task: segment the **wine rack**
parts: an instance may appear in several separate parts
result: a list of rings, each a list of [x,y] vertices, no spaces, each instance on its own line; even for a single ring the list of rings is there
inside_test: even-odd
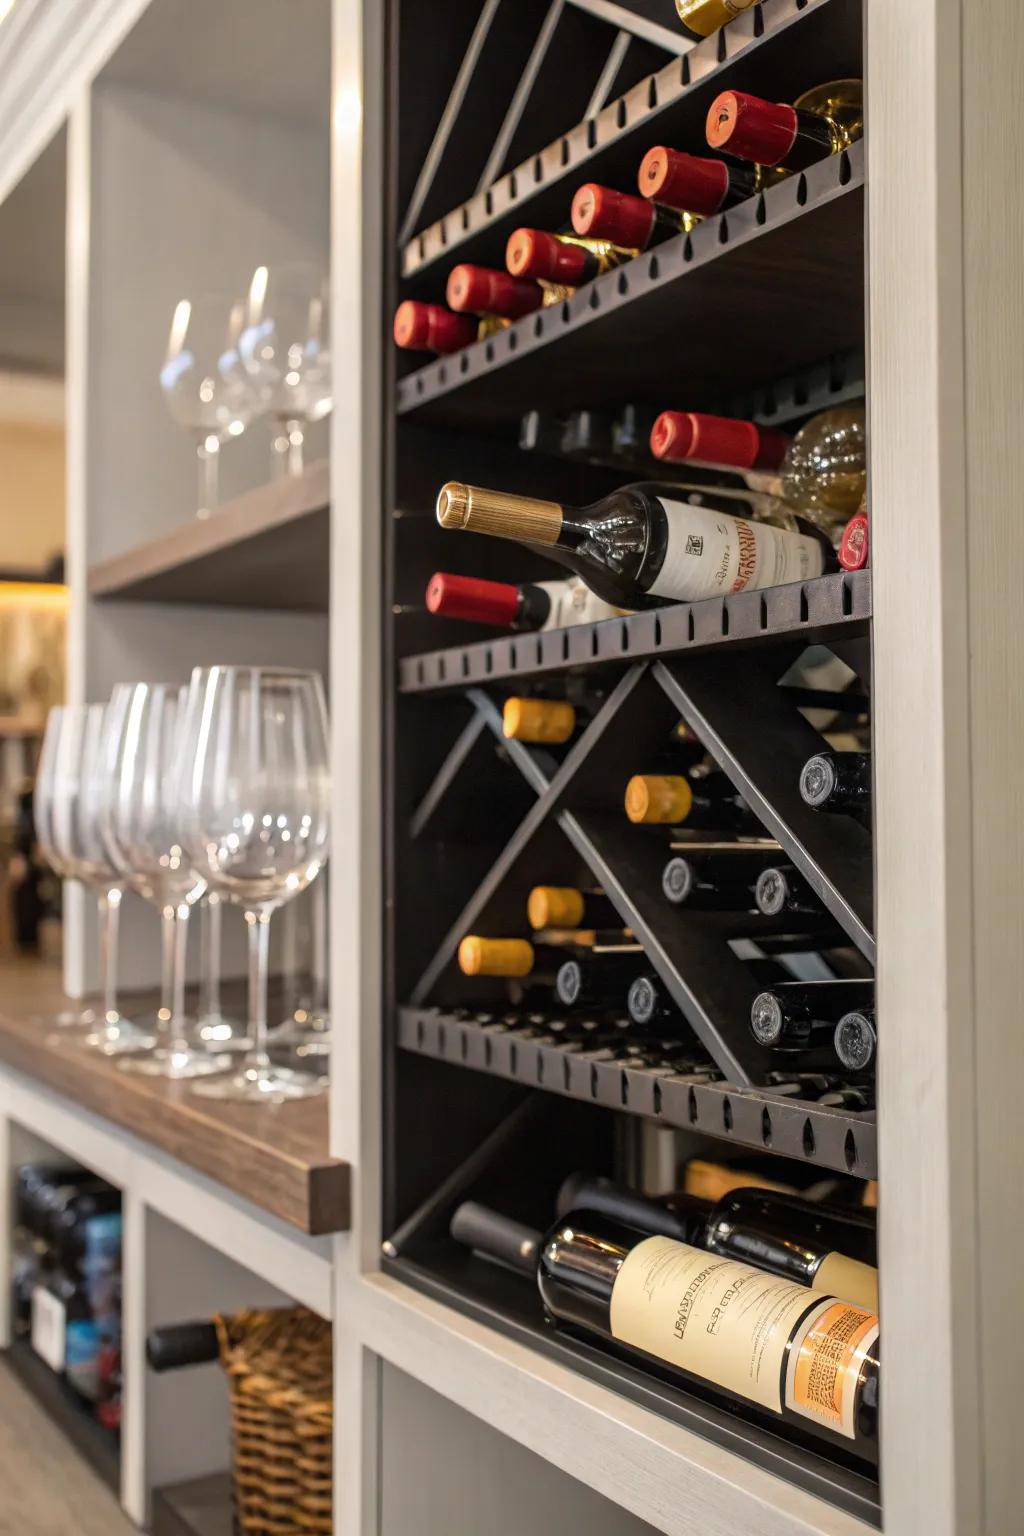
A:
[[[783,587],[661,608],[556,632],[503,635],[424,613],[421,594],[436,569],[520,582],[558,575],[536,548],[442,534],[432,513],[439,485],[451,478],[583,504],[640,474],[515,445],[522,414],[633,404],[718,411],[794,428],[821,409],[865,395],[863,245],[865,155],[860,143],[642,255],[459,353],[422,364],[384,344],[385,838],[383,1265],[398,1278],[877,1524],[876,1479],[677,1388],[663,1374],[545,1329],[529,1286],[456,1249],[447,1225],[460,1199],[482,1198],[539,1227],[549,1219],[555,1187],[575,1166],[612,1173],[643,1129],[667,1129],[702,1156],[768,1161],[798,1183],[877,1177],[872,1085],[850,1095],[841,1074],[777,1073],[786,1060],[757,1044],[748,1027],[757,969],[794,936],[794,918],[671,907],[660,886],[667,843],[625,819],[622,792],[682,719],[818,899],[800,931],[810,952],[841,951],[848,974],[870,976],[874,960],[872,833],[856,819],[813,812],[798,795],[800,767],[823,743],[793,670],[812,646],[841,659],[870,696],[871,572],[837,573]],[[699,151],[708,104],[729,86],[787,100],[817,81],[862,73],[860,0],[765,0],[707,42],[683,48],[580,122],[554,127],[532,84],[503,164],[475,140],[486,115],[474,81],[473,24],[502,17],[502,3],[456,6],[468,57],[428,69],[430,25],[407,0],[390,0],[390,35],[397,91],[389,172],[391,253],[381,332],[402,298],[440,299],[449,266],[463,260],[501,266],[507,235],[520,224],[562,228],[575,187],[591,178],[631,191],[641,154],[658,142]],[[465,934],[523,934],[527,891],[546,883],[602,888],[678,1012],[682,1057],[674,1070],[558,1043],[509,1014],[503,982],[461,975],[456,950]],[[504,739],[501,704],[519,689],[560,697],[571,688],[587,696],[581,731],[560,751]],[[516,58],[535,47],[543,9],[522,6]],[[581,55],[564,102],[577,101],[598,50]],[[487,112],[500,121],[510,85],[504,65]],[[483,160],[495,171],[467,197],[467,181]]]

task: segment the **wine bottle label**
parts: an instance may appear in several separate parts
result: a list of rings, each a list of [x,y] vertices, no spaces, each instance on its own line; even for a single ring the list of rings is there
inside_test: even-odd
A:
[[[567,581],[553,580],[534,584],[549,594],[550,606],[549,616],[541,627],[544,631],[604,620],[622,615],[627,611],[612,606],[598,597],[579,579]]]
[[[862,1361],[877,1336],[877,1317],[832,1298],[823,1299],[799,1284],[658,1235],[638,1243],[623,1262],[613,1288],[610,1309],[611,1333],[619,1340],[778,1414],[784,1406],[852,1438],[857,1383]]]
[[[811,1287],[816,1291],[839,1297],[875,1313],[878,1309],[878,1273],[875,1267],[837,1252],[826,1254],[815,1272]]]
[[[695,601],[718,595],[797,582],[820,575],[824,568],[824,547],[815,538],[664,497],[660,499],[668,520],[668,544],[663,564],[649,590],[652,595],[678,601]]]

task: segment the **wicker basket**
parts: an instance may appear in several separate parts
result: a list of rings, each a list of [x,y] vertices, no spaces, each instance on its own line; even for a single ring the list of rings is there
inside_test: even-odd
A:
[[[233,1437],[233,1475],[237,1525],[243,1536],[329,1536],[332,1531],[332,1356],[330,1324],[302,1307],[263,1311],[249,1310],[227,1317],[216,1317],[222,1364],[230,1382]]]

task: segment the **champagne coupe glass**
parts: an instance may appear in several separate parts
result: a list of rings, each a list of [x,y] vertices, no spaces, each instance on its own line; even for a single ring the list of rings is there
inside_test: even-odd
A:
[[[44,858],[56,876],[62,880],[76,878],[56,845],[55,821],[56,797],[68,792],[69,738],[74,728],[72,708],[57,705],[48,712],[36,775],[33,796],[33,816],[36,839]],[[41,1020],[49,1026],[61,1028],[93,1026],[96,1017],[94,1009],[75,1010],[69,1007]],[[77,735],[80,744],[82,734],[78,729]],[[63,754],[61,750],[62,737],[64,741]]]
[[[314,880],[327,857],[329,838],[329,780],[326,708],[321,680],[316,673],[275,668],[216,666],[193,672],[182,744],[184,845],[211,888],[242,908],[249,931],[249,1007],[253,1049],[232,1077],[194,1085],[193,1091],[206,1097],[247,1102],[302,1098],[323,1090],[323,1079],[272,1063],[267,1050],[267,991],[270,918],[275,910]]]
[[[160,381],[169,412],[177,423],[196,434],[199,477],[198,518],[208,518],[219,500],[219,466],[221,446],[227,440],[241,435],[257,410],[257,398],[238,354],[238,340],[245,309],[222,295],[208,294],[192,299],[182,299],[174,310],[166,356],[160,371]]]
[[[123,1070],[178,1079],[225,1071],[231,1059],[194,1046],[188,1035],[185,1011],[185,968],[188,916],[205,889],[205,880],[196,872],[181,845],[178,801],[181,712],[187,690],[170,685],[138,683],[131,686],[117,744],[108,825],[108,841],[120,867],[133,873],[138,889],[160,910],[163,926],[162,996],[158,1016],[158,1044],[149,1054],[127,1057],[119,1064]]]
[[[304,466],[305,425],[325,418],[332,408],[332,393],[327,276],[321,267],[311,263],[290,262],[257,267],[250,285],[244,324],[238,343],[238,353],[256,391],[260,406],[272,416],[272,458],[274,475],[300,474]]]

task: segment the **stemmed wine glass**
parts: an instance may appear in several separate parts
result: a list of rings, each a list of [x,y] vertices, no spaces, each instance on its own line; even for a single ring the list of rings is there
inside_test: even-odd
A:
[[[182,739],[183,788],[181,798],[184,847],[211,888],[242,907],[249,932],[249,1009],[253,1048],[233,1076],[195,1085],[193,1091],[211,1098],[254,1102],[305,1097],[323,1090],[323,1079],[272,1063],[267,1051],[267,1000],[269,924],[274,911],[313,881],[327,858],[329,838],[329,779],[326,707],[321,680],[316,673],[274,668],[215,666],[193,672]]]
[[[238,353],[254,387],[261,408],[273,418],[272,451],[274,474],[300,474],[304,466],[305,425],[324,418],[333,408],[327,278],[323,269],[312,263],[288,262],[256,268],[251,281],[243,327],[238,342]]]
[[[199,904],[200,948],[200,983],[198,1013],[195,1026],[196,1037],[208,1048],[223,1051],[237,1051],[250,1049],[252,1043],[244,1024],[224,1012],[222,1004],[221,979],[222,927],[224,901],[219,893],[207,889]]]
[[[187,923],[191,907],[202,896],[206,883],[182,848],[178,799],[181,716],[186,690],[170,685],[139,683],[131,685],[112,756],[115,764],[107,825],[107,842],[119,868],[133,877],[137,889],[159,909],[163,925],[162,991],[156,1050],[121,1061],[122,1070],[181,1079],[225,1071],[231,1059],[194,1046],[188,1035],[184,996]]]
[[[245,309],[222,295],[209,294],[193,299],[182,299],[176,306],[171,325],[166,356],[160,371],[160,382],[171,417],[196,435],[199,476],[198,518],[207,518],[218,503],[220,447],[226,440],[241,435],[257,410],[257,397],[239,357],[238,340]]]
[[[61,738],[70,728],[71,707],[55,706],[48,712],[36,774],[33,795],[33,818],[36,840],[44,858],[56,876],[62,880],[75,878],[56,845],[54,819],[57,792],[63,791],[63,781],[58,791],[58,764],[63,777],[66,770],[67,750],[61,757]],[[47,1017],[44,1022],[51,1026],[63,1028],[91,1026],[95,1020],[95,1012],[91,1007],[80,1011],[69,1007]]]

